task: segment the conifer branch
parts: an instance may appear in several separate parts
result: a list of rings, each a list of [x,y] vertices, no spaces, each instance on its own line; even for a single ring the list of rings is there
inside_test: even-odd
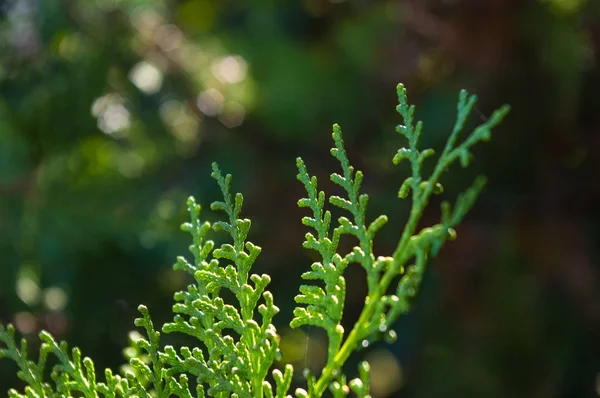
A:
[[[412,204],[410,214],[394,253],[390,256],[376,256],[373,252],[373,235],[388,219],[384,216],[380,216],[367,226],[366,221],[367,195],[358,193],[364,175],[351,166],[344,149],[341,128],[334,124],[332,137],[336,146],[330,152],[340,162],[343,174],[331,174],[331,180],[346,191],[348,198],[332,196],[329,203],[351,213],[353,220],[342,217],[338,220],[339,226],[334,230],[341,234],[354,235],[359,242],[350,254],[343,257],[344,268],[351,262],[358,262],[367,272],[368,292],[363,309],[355,325],[342,343],[334,328],[342,325],[322,321],[323,315],[317,308],[329,308],[328,316],[332,319],[342,319],[343,305],[325,307],[329,296],[316,287],[303,285],[296,301],[300,304],[310,304],[306,310],[301,307],[296,308],[296,317],[290,325],[295,328],[301,324],[317,325],[325,329],[330,339],[327,363],[318,379],[308,380],[308,391],[301,390],[299,394],[319,398],[328,387],[338,394],[344,386],[339,382],[342,367],[352,352],[384,335],[389,339],[395,339],[395,333],[391,328],[397,318],[408,310],[422,279],[428,257],[436,254],[447,239],[454,239],[456,235],[454,228],[471,208],[485,183],[485,179],[479,177],[467,191],[459,196],[453,210],[448,202],[442,203],[442,218],[441,223],[416,232],[417,225],[432,194],[442,194],[443,188],[439,181],[442,174],[458,159],[463,167],[467,167],[471,158],[469,150],[477,142],[490,140],[492,129],[498,125],[510,110],[505,106],[494,112],[486,122],[475,128],[465,141],[457,145],[457,140],[476,101],[476,96],[469,96],[465,90],[460,93],[457,108],[457,119],[443,151],[430,177],[425,180],[422,175],[422,163],[436,152],[432,149],[419,150],[418,144],[423,128],[423,123],[414,121],[415,105],[408,105],[405,88],[401,83],[397,88],[399,103],[397,110],[405,121],[395,129],[408,140],[408,148],[400,148],[392,160],[396,164],[408,159],[411,167],[411,175],[404,180],[398,192],[399,198],[405,198],[412,190]],[[324,224],[317,218],[324,212],[322,202],[316,200],[316,178],[308,179],[303,162],[299,159],[299,178],[304,184],[309,197],[298,202],[301,207],[311,207],[316,218],[302,220],[305,225],[316,228]],[[323,271],[319,274],[305,274],[304,279],[330,279],[334,277],[343,280],[343,271],[317,263],[311,268]],[[350,382],[353,391],[363,397],[366,382],[361,379]],[[307,248],[318,250],[324,244],[307,233]],[[394,279],[401,276],[394,295],[388,292]],[[406,265],[413,257],[416,261],[411,265]],[[336,254],[327,252],[327,255],[335,258]]]
[[[211,204],[210,208],[225,215],[225,219],[211,224],[200,220],[201,208],[191,196],[186,203],[190,219],[181,228],[192,236],[190,248],[193,261],[179,256],[172,268],[189,273],[195,281],[184,290],[174,293],[173,320],[159,328],[165,333],[182,333],[198,340],[194,347],[161,347],[161,332],[156,330],[148,309],[142,305],[135,325],[145,333],[130,333],[131,346],[125,350],[129,363],[122,375],[116,375],[110,370],[104,370],[104,382],[98,381],[93,361],[76,348],[69,349],[65,342],[57,343],[49,333],[42,331],[37,363],[29,359],[26,339],[17,346],[14,326],[0,326],[0,358],[12,359],[19,368],[17,376],[26,383],[23,394],[11,389],[7,395],[16,398],[56,398],[82,396],[88,398],[181,397],[289,398],[294,368],[289,364],[281,371],[272,365],[280,359],[279,338],[272,320],[279,310],[267,288],[271,277],[250,272],[262,249],[248,240],[251,221],[241,217],[244,196],[231,190],[231,174],[224,175],[215,162],[211,172],[224,198]],[[417,231],[417,226],[432,195],[443,193],[440,176],[456,162],[467,168],[472,157],[470,151],[477,142],[490,140],[491,132],[509,112],[507,105],[494,112],[488,120],[474,129],[463,141],[458,140],[477,99],[462,90],[459,96],[456,122],[431,174],[424,178],[422,164],[435,154],[433,149],[418,149],[424,123],[414,120],[415,107],[407,103],[405,86],[397,85],[398,111],[405,122],[395,129],[408,141],[407,147],[399,149],[392,160],[396,164],[407,160],[410,164],[411,173],[400,185],[398,196],[405,199],[412,192],[411,209],[395,250],[387,256],[376,256],[373,247],[374,237],[387,221],[385,214],[372,219],[367,216],[368,195],[360,192],[364,174],[352,166],[346,153],[341,128],[334,124],[332,156],[340,163],[341,172],[331,174],[331,181],[343,189],[344,196],[328,196],[318,189],[316,177],[310,176],[301,158],[297,158],[298,178],[306,191],[306,197],[298,200],[298,206],[310,210],[301,222],[308,227],[303,247],[317,252],[320,258],[301,277],[308,282],[299,288],[291,328],[309,325],[324,329],[328,337],[327,362],[318,376],[305,369],[306,389],[296,389],[296,397],[321,397],[328,388],[335,398],[345,397],[351,392],[362,398],[369,398],[370,368],[366,361],[359,364],[358,377],[348,381],[342,369],[352,353],[381,338],[392,341],[397,337],[392,327],[408,309],[419,288],[429,258],[436,255],[445,242],[456,237],[454,230],[474,204],[486,181],[481,176],[451,204],[445,200],[441,206],[441,222]],[[366,271],[368,292],[360,317],[347,334],[341,324],[346,296],[345,270],[356,262]],[[339,241],[344,234],[352,237],[355,244],[348,253],[339,253]],[[217,247],[209,237],[212,232],[225,232],[231,240]],[[332,217],[326,203],[346,212],[332,229]],[[226,304],[220,294],[227,289],[235,298],[233,304]],[[52,355],[55,365],[50,369],[51,380],[45,380],[47,362]],[[266,379],[271,371],[274,386]]]

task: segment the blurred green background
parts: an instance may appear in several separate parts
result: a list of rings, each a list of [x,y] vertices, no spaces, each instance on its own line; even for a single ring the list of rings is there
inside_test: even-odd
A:
[[[331,124],[341,123],[351,161],[366,174],[364,190],[371,194],[370,218],[386,212],[391,218],[375,245],[379,255],[393,251],[409,205],[394,196],[407,170],[390,164],[393,154],[405,143],[393,128],[402,121],[395,111],[395,84],[404,82],[425,126],[421,144],[440,149],[453,123],[458,90],[463,87],[479,95],[473,125],[505,102],[514,109],[490,142],[475,149],[475,161],[468,170],[457,169],[443,180],[448,197],[453,197],[480,172],[489,176],[488,187],[452,242],[431,264],[412,312],[397,324],[398,342],[358,354],[348,368],[352,375],[357,360],[365,356],[373,363],[373,397],[596,397],[600,381],[600,0],[423,0],[419,1],[351,0],[1,0],[0,11],[0,323],[12,322],[33,341],[42,327],[80,347],[102,367],[119,367],[138,303],[147,303],[157,323],[169,319],[173,293],[189,281],[169,268],[177,255],[186,253],[189,237],[180,231],[186,197],[192,193],[205,207],[220,196],[210,176],[210,163],[215,160],[234,175],[233,187],[246,195],[244,215],[254,220],[250,239],[263,248],[255,272],[272,274],[271,289],[282,312],[276,319],[285,361],[318,370],[325,338],[316,330],[290,331],[288,327],[301,274],[313,260],[300,246],[306,229],[299,222],[305,211],[295,208],[303,188],[295,179],[295,156],[301,156],[328,192],[337,192],[326,179],[337,166],[329,154]],[[355,320],[365,295],[364,274],[356,266],[348,271],[347,325]],[[19,385],[12,362],[0,361],[0,392]],[[438,222],[437,208],[433,205],[425,221]]]

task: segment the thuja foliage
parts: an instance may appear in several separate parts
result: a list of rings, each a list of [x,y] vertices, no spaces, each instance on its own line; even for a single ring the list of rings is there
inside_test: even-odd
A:
[[[189,273],[195,282],[174,295],[173,321],[156,328],[146,307],[142,305],[135,325],[144,333],[131,334],[132,346],[126,350],[131,370],[118,375],[107,369],[101,382],[92,360],[64,342],[59,343],[46,331],[40,333],[41,345],[36,359],[30,359],[26,339],[17,344],[14,326],[0,327],[0,357],[12,359],[18,366],[18,377],[27,384],[23,392],[9,390],[9,397],[205,397],[290,397],[293,366],[276,367],[282,362],[277,332],[272,320],[279,310],[267,288],[271,277],[251,273],[251,268],[262,249],[247,240],[251,222],[241,216],[243,195],[231,193],[231,175],[224,175],[214,163],[212,176],[220,187],[224,200],[212,203],[211,210],[223,213],[223,220],[211,224],[200,219],[201,208],[192,197],[186,202],[191,219],[181,227],[192,236],[191,258],[178,257],[173,269]],[[394,339],[393,324],[408,310],[421,282],[428,258],[436,254],[445,241],[457,237],[454,229],[473,205],[484,184],[481,176],[453,204],[442,202],[440,223],[417,231],[417,225],[432,195],[443,193],[439,178],[456,161],[466,168],[471,158],[470,149],[476,142],[489,140],[493,128],[498,125],[508,112],[508,106],[500,108],[459,143],[459,136],[477,99],[463,91],[459,94],[456,123],[429,177],[422,174],[423,163],[435,154],[432,149],[418,149],[423,123],[414,121],[415,106],[408,104],[404,86],[399,84],[397,110],[405,122],[396,129],[409,143],[392,157],[395,164],[405,161],[410,164],[411,174],[400,186],[398,196],[402,199],[412,195],[411,211],[394,252],[386,256],[375,255],[373,248],[375,235],[387,221],[386,215],[367,219],[368,195],[360,192],[363,174],[351,166],[345,150],[340,127],[334,124],[332,154],[340,163],[340,172],[331,174],[331,181],[343,188],[344,196],[329,196],[318,190],[316,177],[310,176],[302,159],[297,158],[298,178],[306,190],[306,197],[299,200],[298,205],[311,211],[301,222],[309,228],[303,246],[318,253],[320,257],[301,277],[309,283],[301,286],[291,326],[295,328],[307,325],[322,328],[328,336],[327,360],[319,375],[304,371],[307,387],[294,390],[295,397],[321,397],[328,388],[335,398],[353,393],[359,397],[369,397],[369,364],[363,361],[359,366],[358,377],[348,381],[344,373],[344,365],[352,353],[378,339]],[[366,270],[368,293],[359,319],[348,332],[341,323],[346,295],[344,272],[354,262]],[[189,335],[198,340],[195,347],[161,345],[161,332]],[[350,235],[357,242],[349,253],[340,252],[339,243],[343,235]],[[225,233],[230,241],[218,247],[208,237],[211,232]],[[334,228],[327,204],[340,208],[347,214],[339,218]],[[235,305],[225,303],[220,295],[226,290],[233,294]]]

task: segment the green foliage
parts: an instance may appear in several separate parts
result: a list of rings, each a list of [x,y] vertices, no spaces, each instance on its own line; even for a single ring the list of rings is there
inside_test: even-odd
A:
[[[325,289],[312,285],[302,285],[295,302],[308,306],[296,308],[291,326],[312,325],[322,327],[328,334],[329,340],[327,364],[317,380],[309,381],[308,396],[320,396],[332,381],[340,378],[342,367],[352,352],[383,334],[393,339],[395,334],[390,328],[400,315],[408,311],[410,300],[416,293],[423,274],[428,256],[436,254],[445,240],[457,236],[453,229],[470,209],[484,184],[483,177],[478,178],[466,192],[459,196],[453,210],[449,202],[442,202],[442,223],[417,231],[417,225],[432,194],[444,191],[438,179],[459,158],[463,167],[467,167],[470,157],[469,149],[476,143],[490,138],[492,128],[499,124],[509,110],[507,106],[500,108],[483,124],[477,127],[463,143],[455,144],[476,101],[476,96],[470,96],[463,90],[459,96],[457,121],[433,172],[429,178],[424,179],[421,172],[422,163],[434,153],[433,149],[418,150],[418,145],[424,123],[414,121],[415,106],[408,106],[405,87],[400,84],[397,88],[399,103],[397,110],[404,119],[404,125],[397,126],[397,131],[408,140],[408,148],[401,148],[393,158],[395,165],[405,159],[410,162],[412,173],[402,184],[398,193],[399,198],[406,198],[411,189],[413,202],[409,217],[395,251],[391,256],[376,256],[373,251],[373,240],[376,233],[388,220],[384,214],[369,223],[365,220],[369,195],[359,193],[364,174],[351,166],[346,154],[339,125],[334,126],[333,139],[336,146],[330,152],[340,163],[343,175],[333,173],[330,180],[343,188],[348,198],[330,196],[329,203],[350,213],[351,219],[341,217],[330,238],[331,213],[324,210],[326,194],[317,190],[317,178],[309,176],[302,160],[298,159],[299,179],[305,187],[309,197],[299,200],[299,207],[310,207],[314,217],[305,217],[302,223],[316,230],[317,237],[307,232],[304,247],[319,251],[323,261],[312,264],[312,271],[301,275],[306,280],[322,279],[325,283]],[[359,263],[367,273],[368,294],[359,319],[343,342],[344,331],[341,322],[345,292],[343,273],[350,263]],[[343,255],[336,252],[341,235],[351,235],[359,241],[351,252]],[[393,294],[388,293],[395,278],[403,275]],[[414,265],[407,264],[414,259]]]
[[[177,347],[161,345],[161,332],[156,330],[146,306],[139,306],[141,316],[134,323],[147,335],[131,334],[132,346],[126,350],[130,366],[123,376],[114,375],[110,370],[105,370],[105,382],[98,382],[94,363],[76,348],[69,350],[65,342],[58,343],[46,331],[40,334],[41,344],[37,362],[29,360],[26,340],[17,346],[14,327],[0,327],[0,356],[12,359],[19,367],[18,377],[27,384],[23,394],[11,389],[10,397],[172,397],[288,397],[294,369],[289,365],[271,372],[274,386],[267,380],[275,362],[281,360],[278,335],[272,321],[279,310],[275,305],[272,294],[266,290],[270,276],[251,274],[251,268],[262,249],[247,240],[251,224],[250,220],[241,218],[243,195],[231,193],[231,175],[223,175],[217,165],[213,164],[213,176],[222,192],[223,200],[212,203],[211,210],[225,213],[225,220],[211,224],[200,220],[201,208],[192,197],[186,202],[191,219],[181,227],[192,236],[191,251],[193,262],[179,256],[173,268],[189,273],[196,281],[185,290],[175,293],[174,320],[162,326],[162,333],[180,333],[198,339],[197,347]],[[397,89],[399,100],[398,111],[405,122],[396,130],[408,140],[408,147],[400,149],[393,159],[395,165],[407,159],[413,172],[400,186],[398,197],[405,198],[412,191],[412,205],[409,217],[395,251],[390,256],[376,256],[373,249],[375,235],[387,221],[385,214],[367,222],[368,195],[359,193],[364,175],[351,166],[345,150],[340,126],[334,125],[332,155],[340,162],[341,174],[333,173],[330,180],[345,190],[344,196],[329,196],[318,190],[316,177],[310,176],[302,159],[297,158],[298,178],[306,189],[307,197],[299,200],[298,205],[310,209],[313,215],[302,218],[302,223],[315,231],[306,233],[304,247],[318,252],[321,258],[301,278],[320,284],[301,285],[291,327],[309,325],[323,328],[329,337],[327,362],[318,377],[305,370],[307,388],[295,390],[296,397],[320,397],[328,388],[335,397],[344,397],[351,391],[358,397],[369,397],[369,363],[361,362],[358,377],[348,382],[342,368],[351,354],[383,336],[388,340],[396,338],[392,327],[399,317],[406,312],[419,287],[428,257],[436,254],[445,241],[456,237],[454,229],[472,206],[484,184],[484,179],[480,177],[451,206],[447,201],[441,204],[442,218],[440,223],[417,231],[417,225],[432,194],[442,194],[440,176],[457,160],[466,168],[471,157],[469,150],[475,143],[489,139],[493,130],[509,111],[506,106],[497,111],[461,143],[456,143],[476,100],[463,91],[459,95],[457,121],[431,175],[425,179],[422,174],[423,161],[435,154],[432,149],[419,150],[418,145],[424,123],[414,121],[415,107],[408,105],[404,87],[400,84]],[[341,323],[346,295],[344,272],[351,263],[357,263],[366,270],[368,293],[360,317],[347,335]],[[349,253],[339,253],[339,241],[344,234],[353,237],[358,242]],[[228,233],[230,241],[217,248],[207,237],[211,231]],[[332,214],[325,208],[326,202],[347,212],[332,230]],[[225,289],[234,296],[234,304],[226,304],[221,294]],[[51,381],[46,380],[46,366],[52,353]],[[195,393],[190,392],[189,377],[194,377]]]

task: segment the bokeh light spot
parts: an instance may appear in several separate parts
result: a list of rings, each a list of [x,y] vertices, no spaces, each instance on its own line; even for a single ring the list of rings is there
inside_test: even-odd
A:
[[[130,72],[129,78],[133,84],[146,94],[153,94],[159,91],[162,85],[163,79],[163,72],[155,65],[146,61],[142,61],[135,65]]]
[[[183,38],[182,31],[175,25],[171,24],[167,24],[161,26],[157,31],[155,37],[155,43],[159,46],[165,51],[169,52],[178,49],[181,45]]]
[[[222,94],[217,90],[213,88],[204,91],[198,96],[197,105],[200,110],[201,111],[208,116],[215,116],[220,113],[223,108],[224,98]]]
[[[117,137],[122,137],[131,124],[130,119],[130,113],[124,105],[123,102],[123,98],[117,94],[107,94],[95,100],[92,106],[91,112],[97,119],[99,129],[105,133]]]
[[[173,200],[165,199],[163,199],[158,203],[157,208],[157,214],[163,219],[167,220],[171,218],[175,215],[177,211],[177,207]]]
[[[233,84],[241,82],[246,78],[247,70],[247,62],[240,56],[228,56],[215,61],[210,68],[214,76],[222,83],[229,84]]]
[[[65,308],[68,301],[68,297],[62,289],[58,287],[52,287],[44,290],[43,301],[45,306],[49,309],[53,311],[61,311]]]
[[[18,279],[16,285],[16,291],[19,298],[25,303],[29,305],[34,305],[39,301],[40,295],[40,289],[37,283],[28,277],[24,276]]]
[[[169,100],[161,105],[160,110],[161,117],[165,123],[169,128],[171,133],[177,138],[179,142],[186,144],[195,143],[198,139],[199,118],[197,114],[193,113],[188,105],[176,100]]]
[[[14,319],[14,323],[16,328],[20,333],[25,334],[30,334],[35,332],[37,323],[36,317],[32,314],[28,312],[20,312],[15,315]]]
[[[219,115],[219,119],[226,127],[231,128],[237,127],[243,123],[245,116],[245,111],[244,107],[240,104],[236,102],[229,102],[226,106],[224,111]]]
[[[371,368],[371,392],[372,396],[377,397],[391,396],[403,385],[403,376],[402,369],[399,362],[393,354],[387,350],[383,349],[378,349],[367,354],[365,358],[369,363]]]

